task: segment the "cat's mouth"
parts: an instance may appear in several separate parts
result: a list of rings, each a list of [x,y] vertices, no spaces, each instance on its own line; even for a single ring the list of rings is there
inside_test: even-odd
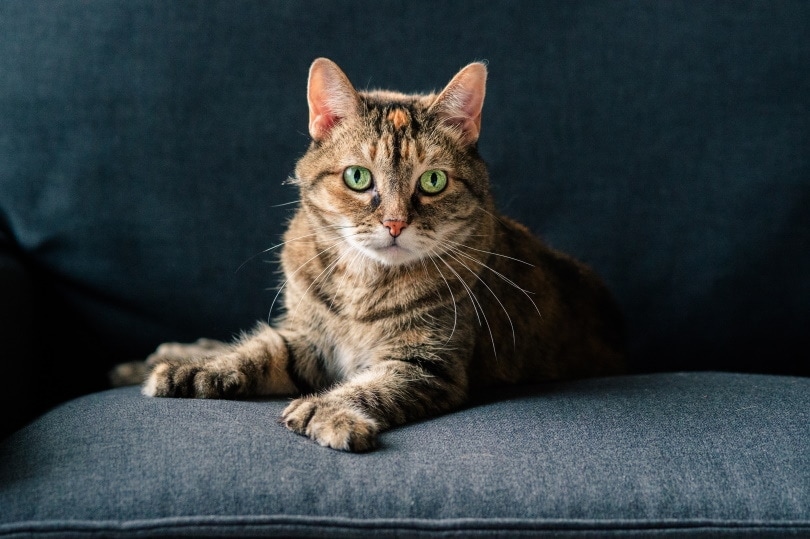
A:
[[[386,265],[394,266],[407,264],[415,261],[419,259],[419,253],[404,246],[401,242],[393,238],[383,244],[367,245],[363,250],[372,258]]]
[[[393,254],[394,255],[402,253],[409,253],[411,250],[407,249],[396,243],[384,247],[380,247],[376,249],[378,252],[385,253]]]
[[[413,252],[394,241],[390,245],[376,248],[374,249],[378,255],[378,256],[382,258],[384,262],[392,264],[401,264],[413,259]]]

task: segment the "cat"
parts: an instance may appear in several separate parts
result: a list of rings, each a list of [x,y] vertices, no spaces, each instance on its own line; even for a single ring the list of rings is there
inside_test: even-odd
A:
[[[452,411],[491,386],[617,374],[624,368],[622,315],[604,284],[589,267],[545,245],[525,227],[497,212],[490,191],[487,167],[477,151],[487,76],[487,65],[476,61],[461,69],[440,93],[409,95],[388,91],[358,91],[333,61],[319,57],[310,67],[307,91],[311,144],[296,166],[294,179],[301,199],[284,237],[280,258],[285,280],[281,289],[285,313],[271,326],[263,323],[231,344],[204,339],[192,344],[164,343],[139,367],[122,365],[118,375],[146,376],[141,392],[151,397],[240,398],[275,395],[295,397],[281,414],[282,425],[327,447],[351,452],[374,449],[381,430]]]

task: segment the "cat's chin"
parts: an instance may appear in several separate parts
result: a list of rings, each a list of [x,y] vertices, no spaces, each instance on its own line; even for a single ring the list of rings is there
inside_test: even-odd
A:
[[[367,256],[384,265],[389,266],[398,266],[407,265],[416,262],[421,258],[418,253],[395,244],[390,246],[378,248],[365,248],[364,251]]]

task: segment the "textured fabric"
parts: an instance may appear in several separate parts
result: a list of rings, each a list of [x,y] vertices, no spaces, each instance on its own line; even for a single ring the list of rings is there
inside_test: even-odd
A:
[[[646,375],[550,385],[503,392],[465,410],[384,433],[381,450],[367,454],[349,454],[325,449],[286,430],[275,421],[285,402],[274,400],[263,402],[149,399],[130,389],[107,391],[67,403],[10,438],[0,449],[0,538],[27,531],[39,533],[98,532],[123,536],[203,533],[332,536],[366,534],[415,536],[565,533],[573,536],[603,532],[711,536],[810,535],[810,379],[756,375],[695,373]]]

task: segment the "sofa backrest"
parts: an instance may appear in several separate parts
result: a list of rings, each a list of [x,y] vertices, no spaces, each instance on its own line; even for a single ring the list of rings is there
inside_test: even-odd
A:
[[[142,357],[161,341],[229,337],[267,317],[278,280],[274,255],[263,251],[277,243],[297,193],[283,183],[308,144],[305,88],[308,66],[316,56],[328,56],[340,64],[359,88],[440,89],[461,66],[479,58],[489,62],[490,73],[480,150],[490,166],[494,190],[503,212],[522,221],[553,245],[591,264],[608,282],[627,316],[633,365],[640,370],[715,369],[808,374],[810,316],[810,2],[555,2],[432,1],[217,2],[109,1],[65,2],[10,0],[0,3],[0,249],[21,259],[32,293],[35,340],[68,375],[77,368],[59,363],[79,350],[83,366],[100,373],[117,361]]]

